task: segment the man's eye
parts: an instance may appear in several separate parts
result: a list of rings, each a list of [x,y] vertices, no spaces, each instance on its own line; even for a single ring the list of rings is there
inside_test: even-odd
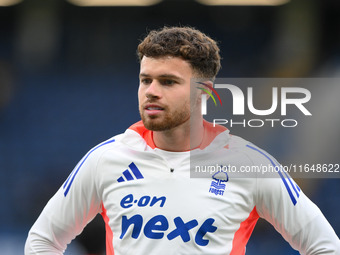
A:
[[[176,83],[174,80],[163,80],[161,81],[162,85],[172,85]]]
[[[145,78],[141,80],[141,83],[146,84],[151,84],[152,82],[152,80],[148,78]]]

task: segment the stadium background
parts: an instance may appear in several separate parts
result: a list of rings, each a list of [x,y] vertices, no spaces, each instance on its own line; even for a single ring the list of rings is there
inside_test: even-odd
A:
[[[206,6],[192,0],[165,0],[156,5],[144,7],[78,7],[64,0],[25,0],[19,4],[0,8],[0,246],[3,254],[22,254],[27,232],[49,199],[61,185],[81,157],[92,147],[104,140],[124,130],[139,119],[137,108],[137,94],[139,65],[135,53],[138,42],[148,30],[168,25],[190,25],[202,30],[220,43],[223,59],[219,77],[335,77],[340,75],[340,3],[336,0],[294,0],[281,6]],[[338,125],[329,125],[326,131],[321,128],[309,127],[302,136],[288,137],[282,136],[274,129],[263,131],[258,135],[251,134],[245,137],[266,150],[280,160],[289,160],[291,148],[304,149],[304,139],[315,139],[321,135],[326,142],[310,157],[339,162]],[[297,181],[307,194],[322,210],[340,237],[339,200],[339,179],[328,179],[316,180],[306,179]],[[268,224],[260,221],[247,247],[247,254],[296,254]],[[72,244],[67,254],[104,254],[105,245],[103,223],[98,216]],[[317,96],[326,98],[340,91],[336,88]],[[339,124],[339,113],[328,117],[335,119],[335,124]],[[324,107],[332,109],[331,104]]]

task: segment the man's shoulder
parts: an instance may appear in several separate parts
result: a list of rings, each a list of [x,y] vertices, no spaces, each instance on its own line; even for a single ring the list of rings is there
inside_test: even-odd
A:
[[[265,164],[263,163],[276,165],[277,163],[274,157],[265,150],[261,148],[249,141],[245,139],[238,136],[232,135],[230,135],[230,140],[228,144],[228,148],[232,150],[237,151],[245,156],[254,164]]]
[[[88,151],[84,156],[85,159],[89,159],[94,160],[100,158],[102,154],[103,154],[108,151],[112,150],[116,150],[119,145],[120,145],[120,141],[122,138],[123,134],[118,134],[96,145],[89,150]]]

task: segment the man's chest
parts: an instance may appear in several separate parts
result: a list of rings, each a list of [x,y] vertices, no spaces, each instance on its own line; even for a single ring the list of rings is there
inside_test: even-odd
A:
[[[193,243],[198,246],[226,245],[227,241],[231,241],[235,232],[239,229],[241,222],[247,219],[254,206],[252,197],[253,181],[244,179],[222,178],[220,174],[217,178],[190,178],[189,168],[181,167],[171,172],[166,163],[157,162],[127,162],[110,169],[104,169],[101,178],[101,194],[106,212],[109,219],[109,223],[117,241],[145,239],[150,240],[159,240],[184,244]]]

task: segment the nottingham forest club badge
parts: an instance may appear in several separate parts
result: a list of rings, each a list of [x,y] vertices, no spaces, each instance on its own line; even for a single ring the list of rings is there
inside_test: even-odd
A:
[[[214,194],[217,195],[223,195],[225,191],[226,185],[225,183],[228,182],[229,178],[227,173],[222,171],[218,171],[220,172],[217,172],[212,176],[213,180],[212,180],[209,192]]]

